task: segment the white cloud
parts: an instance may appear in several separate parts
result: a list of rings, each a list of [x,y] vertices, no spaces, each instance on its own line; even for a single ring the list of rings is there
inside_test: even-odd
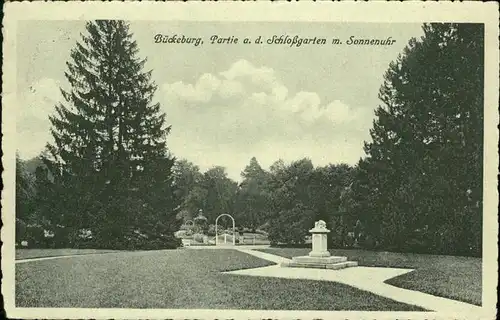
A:
[[[286,100],[283,104],[285,108],[293,112],[302,114],[306,112],[313,114],[315,114],[319,111],[319,107],[321,100],[317,94],[313,92],[298,92],[295,96],[290,99]]]
[[[266,67],[256,67],[246,60],[238,60],[228,70],[220,72],[218,76],[211,74],[204,74],[193,84],[178,82],[170,84],[164,84],[163,88],[168,102],[179,100],[194,103],[215,103],[225,105],[224,100],[231,98],[240,98],[239,105],[235,105],[232,99],[232,106],[223,107],[222,109],[243,107],[266,108],[293,114],[297,120],[312,123],[321,119],[336,123],[356,120],[351,115],[351,109],[341,101],[337,100],[324,105],[317,93],[301,91],[292,96],[289,95],[289,91],[284,84],[277,79],[273,69]],[[257,108],[254,112],[259,112]]]
[[[227,79],[232,80],[240,78],[250,78],[254,83],[259,84],[263,83],[271,85],[276,81],[273,69],[265,67],[256,67],[246,60],[239,60],[232,65],[229,70],[221,72],[219,73]]]
[[[211,74],[207,73],[204,73],[199,79],[196,86],[198,90],[200,90],[204,92],[213,92],[219,88],[221,82],[218,78]]]
[[[362,154],[362,141],[366,138],[372,115],[358,112],[337,99],[326,104],[316,92],[291,92],[270,67],[254,67],[249,61],[242,60],[233,64],[228,70],[214,74],[204,73],[193,83],[177,82],[162,84],[160,100],[167,114],[167,121],[173,128],[169,141],[169,147],[177,157],[190,159],[204,169],[216,164],[226,166],[231,177],[237,179],[251,157],[256,156],[263,166],[268,166],[279,158],[290,161],[305,157],[311,158],[316,165],[340,162],[354,163]],[[54,106],[63,100],[59,90],[60,84],[52,79],[43,78],[35,82],[28,90],[18,93],[17,129],[19,150],[23,158],[36,156],[42,151],[46,143],[51,140],[48,115],[54,113]]]
[[[233,80],[225,79],[221,82],[218,93],[221,98],[225,99],[243,94],[245,90],[244,89],[243,85],[239,81]]]
[[[322,110],[323,114],[324,114],[329,117],[332,121],[336,122],[340,122],[344,121],[349,122],[353,120],[357,120],[355,118],[356,115],[349,109],[349,107],[340,101],[339,100],[335,100],[329,104]]]
[[[208,73],[204,74],[200,77],[195,85],[190,84],[186,84],[181,81],[176,82],[171,84],[164,84],[163,89],[170,98],[177,98],[182,100],[198,102],[205,102],[209,101],[212,97],[213,93],[217,90],[220,85],[221,81],[216,77]]]
[[[285,86],[281,85],[276,85],[272,90],[272,92],[277,101],[284,101],[287,97],[288,93],[288,89]]]
[[[172,124],[173,130],[169,140],[171,149],[177,156],[187,158],[204,168],[204,164],[218,164],[226,166],[232,177],[237,177],[252,156],[256,156],[264,165],[269,165],[280,157],[289,161],[304,157],[310,157],[319,165],[334,162],[355,162],[363,152],[360,136],[371,117],[355,111],[341,101],[335,100],[325,103],[316,92],[302,91],[291,93],[282,81],[278,79],[273,69],[263,66],[257,67],[245,60],[240,60],[231,65],[229,69],[212,75],[204,74],[193,84],[177,83],[164,85],[165,110],[168,116],[167,121]]]
[[[318,119],[324,118],[328,120],[333,123],[347,123],[352,122],[356,120],[357,115],[352,112],[349,107],[340,101],[336,100],[332,102],[325,106],[319,106],[319,100],[313,99],[312,97],[310,98],[314,100],[309,100],[309,105],[303,103],[302,106],[306,106],[302,110],[301,116],[308,121],[312,122]]]

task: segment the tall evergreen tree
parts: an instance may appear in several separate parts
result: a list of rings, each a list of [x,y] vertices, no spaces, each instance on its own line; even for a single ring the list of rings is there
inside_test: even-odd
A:
[[[55,183],[64,186],[66,208],[72,218],[68,226],[75,232],[81,228],[91,228],[100,244],[107,247],[130,245],[138,238],[156,239],[162,234],[166,246],[170,245],[171,234],[178,229],[174,211],[176,206],[172,193],[171,169],[174,162],[167,149],[166,138],[171,128],[165,124],[165,114],[160,111],[160,105],[152,102],[157,86],[151,81],[151,71],[143,71],[146,60],[138,58],[138,48],[126,22],[114,20],[99,20],[86,23],[86,33],[72,51],[65,75],[70,85],[71,90],[61,90],[65,101],[56,107],[56,115],[50,117],[54,142],[47,145],[48,156],[44,159],[55,179]]]
[[[425,233],[425,243],[420,243],[424,248],[450,253],[480,253],[481,228],[483,109],[483,26],[470,24],[424,24],[424,35],[420,41],[412,38],[400,57],[388,67],[379,96],[383,104],[376,111],[376,118],[371,134],[373,141],[364,146],[369,157],[360,163],[359,177],[355,187],[358,195],[363,194],[372,201],[365,201],[363,211],[377,215],[377,219],[366,217],[373,232],[380,235],[385,245],[398,248],[409,247],[413,232]]]

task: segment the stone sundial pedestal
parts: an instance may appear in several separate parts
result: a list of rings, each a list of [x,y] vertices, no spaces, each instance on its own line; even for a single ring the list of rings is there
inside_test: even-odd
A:
[[[327,234],[331,231],[326,228],[326,223],[321,220],[316,222],[314,228],[308,231],[312,234],[312,251],[306,256],[293,257],[292,261],[280,263],[282,267],[291,267],[314,268],[321,268],[332,269],[334,270],[357,266],[357,262],[353,261],[347,261],[347,257],[341,256],[331,256],[327,247]]]

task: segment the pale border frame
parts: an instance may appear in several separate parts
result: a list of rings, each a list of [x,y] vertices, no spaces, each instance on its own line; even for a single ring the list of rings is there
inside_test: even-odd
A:
[[[2,288],[7,316],[11,318],[49,318],[53,319],[112,318],[181,318],[186,319],[237,318],[312,319],[337,317],[353,319],[358,318],[392,319],[397,318],[417,319],[456,318],[477,318],[494,319],[496,312],[496,305],[498,238],[498,194],[497,190],[498,156],[498,91],[499,87],[498,70],[499,63],[498,38],[498,4],[477,2],[364,2],[360,3],[350,2],[300,2],[296,3],[274,2],[220,2],[216,3],[196,2],[17,2],[4,4],[3,39],[2,125],[3,175],[4,188],[2,192],[2,218],[4,225],[1,231],[2,245]],[[356,311],[342,312],[318,311],[224,310],[146,309],[114,309],[14,308],[14,248],[15,144],[16,74],[16,21],[21,20],[83,20],[100,19],[150,20],[223,21],[311,21],[348,22],[472,22],[485,24],[484,179],[483,246],[483,313],[471,315],[418,312],[366,312]]]

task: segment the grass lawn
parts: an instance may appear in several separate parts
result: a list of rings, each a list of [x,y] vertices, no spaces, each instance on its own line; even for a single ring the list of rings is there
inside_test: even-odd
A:
[[[15,260],[23,259],[27,259],[43,257],[49,257],[69,255],[74,255],[91,254],[100,253],[113,252],[116,250],[107,250],[85,249],[26,249],[16,248],[15,255]]]
[[[355,250],[335,249],[330,251],[332,255],[347,256],[349,260],[358,261],[360,266],[381,267],[410,268],[415,270],[409,273],[387,280],[386,283],[399,287],[423,292],[480,306],[482,299],[482,258],[401,253],[367,251],[363,250]],[[307,255],[310,249],[283,248],[271,248],[257,250],[289,258],[294,256]]]
[[[70,258],[28,262],[16,265],[16,307],[70,307],[93,308],[188,308],[314,310],[353,310],[418,311],[423,309],[418,307],[404,304],[338,283],[303,280],[285,279],[222,274],[220,272],[240,269],[267,266],[271,263],[232,249],[206,250],[180,250],[124,252],[82,256]]]

